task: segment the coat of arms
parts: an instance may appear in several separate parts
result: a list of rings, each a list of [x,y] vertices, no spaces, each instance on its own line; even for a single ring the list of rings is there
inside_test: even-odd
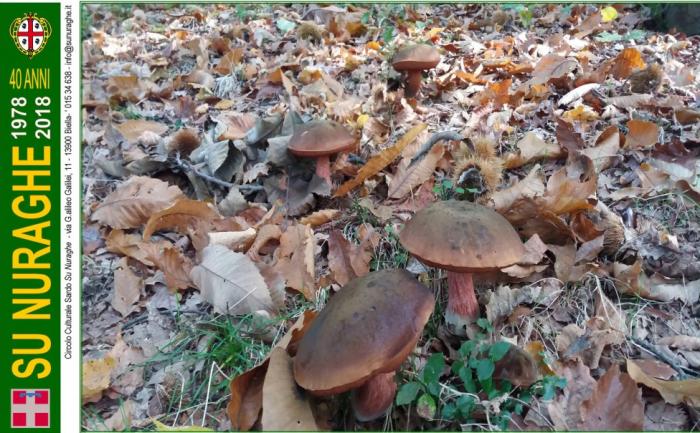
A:
[[[30,13],[15,19],[10,26],[10,34],[14,41],[17,48],[22,54],[27,55],[30,59],[39,53],[43,50],[51,34],[51,27],[47,20],[34,14]]]

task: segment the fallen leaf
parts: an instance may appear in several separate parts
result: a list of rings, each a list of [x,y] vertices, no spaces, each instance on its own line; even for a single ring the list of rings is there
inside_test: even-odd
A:
[[[595,196],[597,186],[597,178],[594,173],[585,173],[581,175],[574,163],[567,163],[567,166],[558,170],[548,179],[545,194],[543,200],[546,209],[557,215],[594,208],[595,200],[591,198]],[[593,167],[592,161],[584,155],[579,156],[585,159],[591,170]],[[588,166],[583,170],[589,170]],[[583,181],[580,177],[584,177]]]
[[[589,400],[596,387],[596,381],[591,377],[589,368],[584,365],[579,359],[575,364],[571,363],[555,363],[554,370],[557,375],[564,378],[567,384],[563,390],[561,395],[556,396],[554,400],[547,406],[548,412],[557,431],[572,430],[576,430],[582,422],[581,410],[581,406],[584,401]]]
[[[231,427],[236,430],[241,431],[248,431],[252,429],[256,423],[260,415],[262,408],[262,399],[263,385],[269,362],[269,357],[263,363],[235,377],[230,383],[231,398],[227,406],[227,413],[231,422]]]
[[[208,230],[212,221],[221,218],[213,206],[205,202],[188,199],[180,199],[171,206],[154,213],[150,216],[144,229],[143,236],[144,240],[149,240],[153,234],[157,231],[165,229],[174,230],[181,234],[188,235],[192,241],[194,247],[200,252],[208,243]]]
[[[357,176],[341,185],[334,194],[333,197],[341,197],[356,187],[360,185],[367,179],[375,175],[391,163],[395,158],[401,154],[402,150],[416,138],[428,125],[421,123],[411,128],[395,145],[384,150],[370,159],[359,171]]]
[[[490,199],[495,209],[502,213],[506,210],[510,209],[515,202],[524,198],[533,198],[544,195],[545,189],[539,165],[535,165],[530,171],[527,176],[510,187],[495,192],[491,195]]]
[[[616,79],[620,80],[628,78],[631,74],[637,70],[644,69],[646,65],[642,58],[640,51],[633,47],[628,47],[623,50],[614,60],[612,68],[612,74]]]
[[[581,406],[582,423],[575,429],[583,430],[641,431],[644,423],[644,404],[642,400],[642,392],[628,374],[621,373],[618,365],[614,363],[598,381],[590,399],[583,402]]]
[[[494,291],[489,291],[488,298],[485,308],[487,320],[492,323],[497,323],[510,315],[516,307],[522,304],[534,304],[547,305],[556,299],[561,292],[561,283],[551,279],[547,279],[537,284],[527,285],[520,288],[511,288],[508,286],[500,286]]]
[[[645,420],[643,430],[646,431],[685,431],[689,430],[688,417],[682,407],[666,404],[663,400],[652,404],[648,404],[645,410]]]
[[[108,195],[92,214],[91,219],[114,228],[120,229],[137,228],[147,221],[151,215],[168,207],[183,196],[182,191],[176,186],[172,186],[167,183],[157,179],[148,177],[135,176],[130,178]]]
[[[209,244],[217,244],[225,246],[233,251],[245,251],[251,244],[254,240],[256,238],[257,232],[254,227],[249,227],[248,229],[239,231],[213,232],[208,232]]]
[[[166,284],[172,292],[185,290],[190,287],[193,287],[193,283],[190,278],[190,273],[192,269],[193,265],[190,259],[182,254],[178,249],[172,247],[168,247],[159,252],[154,252],[148,255],[149,258],[159,270],[163,272]]]
[[[597,137],[595,147],[586,148],[579,151],[582,154],[589,158],[593,163],[596,174],[610,167],[618,158],[618,154],[621,143],[621,135],[617,126],[609,126]]]
[[[329,233],[328,246],[328,261],[332,276],[337,283],[343,286],[352,280],[368,273],[374,247],[368,237],[363,238],[359,245],[352,243],[345,238],[341,230],[334,230]]]
[[[648,149],[654,146],[658,141],[659,128],[655,123],[641,120],[631,120],[627,122],[628,133],[626,137],[625,149]]]
[[[142,235],[130,233],[125,233],[123,230],[115,229],[110,231],[109,235],[105,239],[105,246],[108,251],[126,256],[135,259],[149,267],[155,265],[148,256],[152,248],[159,249],[170,247],[172,244],[166,240],[160,240],[155,243],[143,241]]]
[[[545,159],[555,159],[561,157],[563,154],[562,150],[557,143],[543,140],[535,133],[529,130],[525,135],[516,145],[519,150],[517,154],[510,153],[505,156],[504,168],[516,168],[536,160]]]
[[[647,375],[637,364],[635,360],[627,359],[627,370],[632,379],[638,383],[642,384],[659,392],[666,402],[670,404],[674,404],[685,403],[696,407],[700,406],[700,379],[690,379],[674,381],[658,379]]]
[[[101,399],[103,391],[109,388],[111,373],[116,365],[116,361],[112,356],[107,356],[103,358],[84,361],[82,367],[82,391],[81,396],[83,404],[91,402],[96,402]]]
[[[539,372],[537,364],[535,360],[528,352],[517,346],[509,343],[509,348],[504,357],[496,362],[492,378],[509,381],[512,385],[523,387],[528,387],[538,380],[539,376]]]
[[[568,152],[571,153],[575,152],[584,147],[584,143],[583,139],[579,133],[575,131],[574,126],[569,122],[560,118],[557,118],[556,138],[560,146]]]
[[[547,54],[538,61],[532,73],[533,77],[526,83],[532,86],[536,84],[544,84],[552,79],[559,78],[573,71],[578,66],[578,62],[573,58],[567,58],[554,54]]]
[[[397,199],[401,198],[420,185],[432,176],[438,162],[442,157],[444,153],[444,146],[440,143],[431,148],[429,152],[421,159],[414,164],[410,165],[411,158],[406,157],[400,162],[395,175],[390,182],[388,188],[388,195],[390,198]]]
[[[683,335],[676,335],[672,336],[668,336],[664,337],[658,340],[657,344],[664,345],[677,349],[689,351],[700,351],[700,337],[695,336]]]
[[[315,212],[307,216],[300,219],[299,221],[301,224],[308,225],[312,227],[316,227],[322,225],[335,219],[341,214],[340,210],[336,209],[324,209]]]
[[[261,428],[266,431],[319,431],[314,419],[308,397],[299,388],[294,380],[292,359],[282,347],[275,347],[271,352],[262,390],[262,411]]]
[[[244,254],[234,252],[221,245],[212,245],[204,248],[201,263],[193,268],[189,277],[200,290],[202,298],[211,304],[216,312],[224,314],[239,315],[261,310],[273,311],[273,304],[268,289],[262,276],[251,260]]]
[[[677,283],[663,280],[659,277],[653,278],[647,277],[642,270],[642,260],[640,259],[632,265],[627,265],[617,262],[613,263],[613,274],[617,280],[616,289],[621,293],[635,295],[664,302],[669,302],[673,300],[680,300],[689,304],[697,303],[700,298],[700,280]]]
[[[301,293],[309,300],[314,300],[316,296],[315,267],[315,259],[314,255],[315,245],[315,241],[313,230],[309,226],[301,224],[297,224],[289,227],[280,237],[280,245],[275,252],[276,265],[286,280],[286,285],[291,288]]]
[[[138,301],[144,284],[142,279],[133,273],[129,267],[126,258],[122,258],[118,263],[117,267],[114,272],[114,290],[111,302],[112,307],[124,317],[128,316],[135,309],[135,305]]]
[[[130,144],[135,144],[144,133],[152,133],[160,136],[168,130],[168,126],[158,122],[137,119],[135,120],[128,120],[121,124],[114,126]]]

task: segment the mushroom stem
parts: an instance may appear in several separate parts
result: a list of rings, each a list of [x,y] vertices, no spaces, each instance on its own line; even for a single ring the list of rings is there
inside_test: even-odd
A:
[[[330,161],[329,156],[320,156],[316,158],[316,175],[325,180],[329,184],[331,184],[331,176]]]
[[[384,415],[393,402],[397,387],[395,380],[394,381],[395,372],[393,371],[388,373],[378,374],[369,379],[360,387],[354,390],[352,394],[352,405],[355,416],[359,421],[363,422],[372,420]]]
[[[419,90],[421,85],[422,75],[420,70],[410,70],[406,72],[407,76],[406,88],[405,92],[405,96],[412,97],[416,96]]]
[[[448,287],[448,303],[445,315],[446,322],[454,326],[456,330],[463,332],[466,327],[476,321],[479,315],[479,305],[474,290],[472,275],[471,273],[462,273],[447,271]]]

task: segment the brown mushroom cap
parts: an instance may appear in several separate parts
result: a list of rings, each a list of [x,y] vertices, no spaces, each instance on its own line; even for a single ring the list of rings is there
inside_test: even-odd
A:
[[[400,233],[400,242],[409,252],[425,263],[431,266],[461,273],[486,271],[509,266],[517,262],[525,252],[524,247],[516,231],[504,217],[490,208],[464,201],[449,200],[434,203],[416,213]]]
[[[315,120],[302,125],[296,130],[289,142],[288,147],[289,151],[296,155],[306,157],[317,157],[330,155],[354,149],[356,145],[356,139],[342,126],[332,121],[320,120]]]
[[[432,291],[420,283],[406,270],[384,270],[371,273],[351,281],[335,294],[311,324],[299,343],[293,367],[296,382],[314,395],[332,395],[358,387],[375,374],[391,372],[397,369],[414,348],[433,309],[435,300]]]
[[[396,53],[392,60],[392,65],[396,71],[420,70],[433,69],[440,61],[440,55],[436,48],[430,45],[422,44],[418,44],[403,48]]]

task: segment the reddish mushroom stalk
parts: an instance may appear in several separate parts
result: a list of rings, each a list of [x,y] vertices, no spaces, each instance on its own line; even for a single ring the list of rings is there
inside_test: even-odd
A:
[[[316,175],[323,179],[330,184],[331,182],[331,176],[330,159],[327,155],[325,156],[320,156],[316,158],[316,169],[315,171]]]
[[[408,97],[413,97],[418,94],[421,85],[422,75],[420,70],[413,71],[406,71],[407,77],[405,95]]]
[[[447,271],[448,289],[448,303],[445,315],[447,321],[457,326],[475,322],[479,315],[479,306],[474,290],[472,273],[462,273]]]
[[[395,396],[397,388],[394,378],[395,372],[391,372],[377,375],[371,378],[360,387],[353,391],[352,398],[352,405],[355,416],[360,422],[369,421],[381,417],[390,408]]]

